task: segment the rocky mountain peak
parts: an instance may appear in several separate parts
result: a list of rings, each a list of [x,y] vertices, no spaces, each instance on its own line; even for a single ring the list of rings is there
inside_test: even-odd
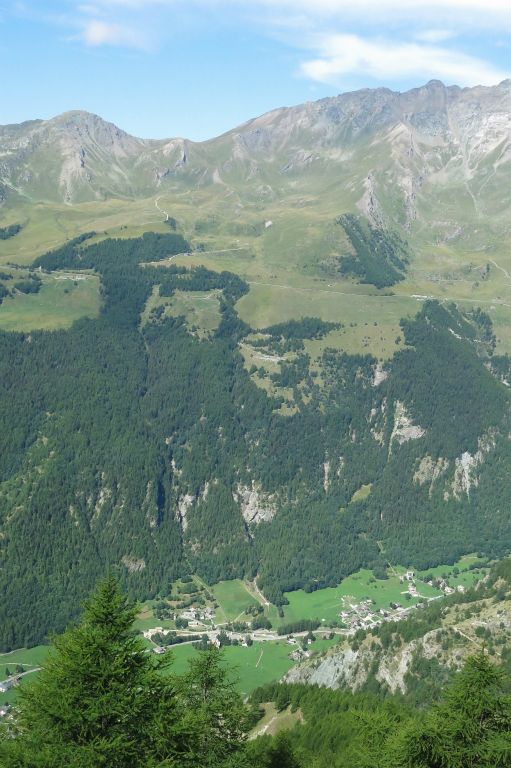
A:
[[[248,193],[262,173],[274,166],[282,178],[302,173],[304,185],[309,174],[319,172],[323,163],[331,175],[337,167],[340,181],[345,177],[347,159],[360,152],[353,174],[368,166],[359,180],[359,201],[364,193],[373,202],[361,205],[364,211],[386,205],[378,188],[378,175],[391,158],[392,167],[385,173],[393,179],[394,193],[404,197],[407,224],[417,215],[417,199],[426,180],[447,172],[449,177],[469,179],[483,172],[488,155],[502,145],[494,168],[497,174],[510,158],[506,148],[511,142],[511,79],[492,87],[459,88],[434,79],[424,85],[402,93],[386,88],[364,89],[290,107],[277,108],[209,141],[197,143],[182,139],[152,141],[135,138],[112,123],[86,111],[74,110],[47,120],[27,122],[17,126],[0,127],[0,183],[34,199],[64,200],[71,202],[114,196],[149,196],[169,183],[229,185],[229,175],[236,169],[236,178],[245,180],[243,195]]]

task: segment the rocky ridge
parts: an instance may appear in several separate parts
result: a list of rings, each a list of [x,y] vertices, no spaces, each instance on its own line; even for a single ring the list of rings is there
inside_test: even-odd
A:
[[[401,94],[387,89],[367,89],[288,108],[281,108],[255,118],[221,136],[199,144],[184,139],[154,140],[138,139],[94,115],[78,111],[65,113],[53,119],[0,127],[0,182],[6,190],[32,199],[71,203],[115,197],[137,198],[150,196],[160,190],[223,185],[226,193],[284,198],[318,175],[326,175],[325,195],[332,179],[375,224],[382,225],[392,217],[410,231],[417,220],[428,219],[440,241],[461,236],[465,220],[483,215],[498,219],[511,205],[510,193],[501,191],[511,163],[511,79],[493,87],[460,88],[435,81]],[[431,206],[431,191],[457,189],[458,201],[448,217],[445,205]]]

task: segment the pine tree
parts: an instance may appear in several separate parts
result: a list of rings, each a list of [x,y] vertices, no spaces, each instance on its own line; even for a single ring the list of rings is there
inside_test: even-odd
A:
[[[240,768],[301,768],[302,763],[297,756],[287,733],[282,732],[274,737],[264,736],[250,742],[243,756],[243,760],[239,764]],[[233,768],[238,768],[237,764]]]
[[[423,722],[412,726],[398,739],[397,747],[390,750],[388,765],[397,768],[401,766],[405,768],[500,768],[511,766],[511,697],[505,693],[505,676],[503,671],[490,662],[484,652],[468,659],[465,666],[446,693],[444,701],[430,711]]]
[[[193,747],[185,764],[191,768],[219,768],[239,751],[249,727],[249,712],[228,677],[226,668],[222,663],[222,654],[216,647],[200,652],[198,658],[190,660],[190,672],[176,681],[180,711],[183,713],[183,729],[193,735],[192,743]]]
[[[183,743],[176,710],[176,702],[169,678],[161,675],[163,663],[148,653],[143,644],[131,631],[136,610],[121,593],[115,579],[111,575],[101,583],[87,604],[81,622],[53,640],[53,648],[37,680],[23,687],[13,730],[0,744],[0,764],[7,767],[60,768],[133,768],[175,764],[166,760],[187,748]]]

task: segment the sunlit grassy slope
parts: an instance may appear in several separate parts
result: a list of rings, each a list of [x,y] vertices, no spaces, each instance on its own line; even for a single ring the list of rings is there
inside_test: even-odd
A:
[[[24,226],[19,235],[0,243],[0,263],[30,264],[37,255],[83,232],[95,230],[99,237],[131,237],[147,230],[166,231],[164,210],[174,217],[194,251],[171,260],[175,264],[203,264],[210,269],[235,271],[250,283],[250,292],[237,304],[241,317],[255,328],[306,315],[343,323],[344,329],[307,346],[312,357],[320,354],[325,345],[351,352],[370,352],[381,358],[389,358],[398,347],[399,319],[417,313],[424,296],[455,302],[466,308],[482,306],[495,323],[499,351],[511,351],[511,256],[510,241],[494,231],[480,210],[476,217],[470,209],[471,199],[445,194],[445,217],[460,222],[460,230],[467,234],[454,238],[433,237],[427,217],[438,215],[439,200],[429,203],[426,192],[422,197],[422,214],[407,234],[411,248],[411,260],[405,281],[383,291],[341,276],[334,264],[351,249],[343,230],[335,221],[342,212],[356,210],[366,159],[359,157],[360,167],[353,165],[353,182],[344,177],[339,184],[338,169],[321,166],[320,170],[284,178],[275,170],[265,169],[264,185],[245,184],[242,174],[233,171],[224,184],[197,186],[182,180],[164,194],[137,200],[110,200],[69,205],[29,201],[21,197],[0,210],[0,227],[17,221]],[[172,314],[182,312],[193,325],[215,328],[214,308],[193,320],[201,302],[195,302],[193,307],[176,306],[169,310]],[[55,297],[55,313],[75,320],[76,313],[62,298]],[[80,309],[83,314],[96,314],[96,299],[90,296],[91,304]],[[390,195],[387,200],[389,214],[400,218]],[[20,313],[37,316],[39,308],[20,307]],[[56,327],[59,323],[50,319],[39,327]],[[1,327],[17,327],[15,316]]]
[[[52,275],[42,275],[42,285],[38,293],[32,294],[15,293],[15,295],[4,298],[0,306],[0,330],[10,331],[55,330],[68,327],[76,320],[82,317],[94,317],[99,313],[100,305],[99,278],[95,275],[78,275],[63,273]],[[9,289],[11,281],[5,284]]]

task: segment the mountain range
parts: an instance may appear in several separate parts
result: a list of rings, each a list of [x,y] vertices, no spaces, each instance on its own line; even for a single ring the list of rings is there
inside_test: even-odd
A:
[[[0,179],[5,189],[31,199],[73,203],[116,197],[135,198],[177,188],[181,184],[216,187],[222,197],[229,193],[268,200],[292,194],[314,182],[309,194],[328,194],[334,176],[337,188],[329,193],[347,197],[377,223],[392,217],[411,230],[417,221],[426,222],[441,235],[456,237],[453,224],[469,223],[482,216],[499,225],[510,203],[504,188],[510,161],[511,80],[494,87],[461,88],[445,87],[439,80],[402,94],[384,88],[360,91],[289,108],[281,108],[254,119],[217,138],[199,144],[185,139],[145,140],[132,137],[110,123],[86,112],[69,112],[47,121],[36,120],[0,128]],[[458,197],[451,211],[452,195]]]
[[[36,642],[65,624],[98,575],[113,566],[133,596],[163,595],[175,577],[193,572],[210,582],[235,577],[255,579],[270,601],[282,605],[287,591],[332,585],[363,565],[382,574],[389,563],[426,568],[476,550],[493,557],[511,551],[510,493],[511,269],[510,245],[511,80],[492,88],[459,89],[435,81],[401,95],[386,89],[366,90],[268,113],[208,142],[138,139],[83,111],[0,129],[0,569],[2,648]]]

